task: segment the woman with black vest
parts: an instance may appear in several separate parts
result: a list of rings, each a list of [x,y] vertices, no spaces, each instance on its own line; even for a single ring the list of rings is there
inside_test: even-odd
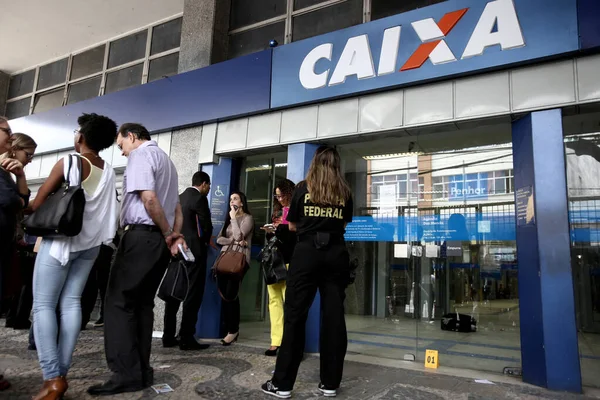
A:
[[[329,397],[336,396],[342,377],[344,360],[347,347],[347,335],[344,314],[345,291],[350,279],[350,268],[349,255],[344,239],[346,224],[352,220],[353,205],[351,191],[340,170],[340,156],[335,149],[323,146],[316,150],[305,181],[299,183],[294,191],[287,219],[291,231],[296,231],[298,240],[288,271],[284,318],[284,333],[273,378],[262,385],[263,392],[279,398],[290,398],[303,355],[305,344],[305,327],[309,309],[318,289],[321,296],[320,373],[321,382],[318,387],[318,391]]]

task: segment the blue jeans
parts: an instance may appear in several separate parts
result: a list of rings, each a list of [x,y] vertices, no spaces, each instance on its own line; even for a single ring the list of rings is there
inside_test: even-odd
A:
[[[33,326],[39,361],[45,380],[67,375],[75,347],[81,328],[81,295],[95,260],[98,255],[100,246],[87,250],[71,253],[67,265],[63,266],[49,254],[52,240],[44,239],[41,244],[34,268],[33,287],[34,302],[33,307],[34,322]],[[56,312],[57,304],[60,311],[60,332],[58,332],[58,324]]]

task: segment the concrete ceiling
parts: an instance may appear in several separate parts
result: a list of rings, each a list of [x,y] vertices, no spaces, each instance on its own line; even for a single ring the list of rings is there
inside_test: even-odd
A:
[[[10,74],[35,66],[115,37],[170,17],[182,12],[184,0],[10,0],[0,0],[0,71]]]

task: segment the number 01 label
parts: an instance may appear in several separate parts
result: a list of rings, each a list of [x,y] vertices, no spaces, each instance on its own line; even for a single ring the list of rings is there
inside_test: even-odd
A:
[[[426,368],[431,368],[436,369],[439,367],[439,363],[438,352],[437,350],[426,350],[425,365]]]

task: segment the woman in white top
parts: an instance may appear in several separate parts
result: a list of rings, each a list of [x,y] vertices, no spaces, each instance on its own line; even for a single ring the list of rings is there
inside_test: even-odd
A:
[[[33,307],[35,340],[45,384],[34,400],[52,400],[62,398],[68,387],[66,376],[69,370],[73,353],[81,327],[81,295],[101,245],[112,240],[117,229],[118,211],[115,174],[111,166],[100,158],[99,152],[110,147],[114,143],[117,133],[117,126],[111,119],[95,114],[84,114],[78,118],[79,129],[75,130],[75,149],[82,160],[82,171],[79,171],[77,160],[73,160],[70,175],[70,182],[79,182],[81,175],[86,201],[82,229],[79,235],[72,237],[46,238],[42,240],[34,269],[33,287],[34,303]],[[42,205],[49,195],[59,189],[65,180],[69,165],[67,156],[56,163],[48,178],[39,190],[32,207],[34,211]],[[56,311],[57,305],[60,312],[60,333]]]

